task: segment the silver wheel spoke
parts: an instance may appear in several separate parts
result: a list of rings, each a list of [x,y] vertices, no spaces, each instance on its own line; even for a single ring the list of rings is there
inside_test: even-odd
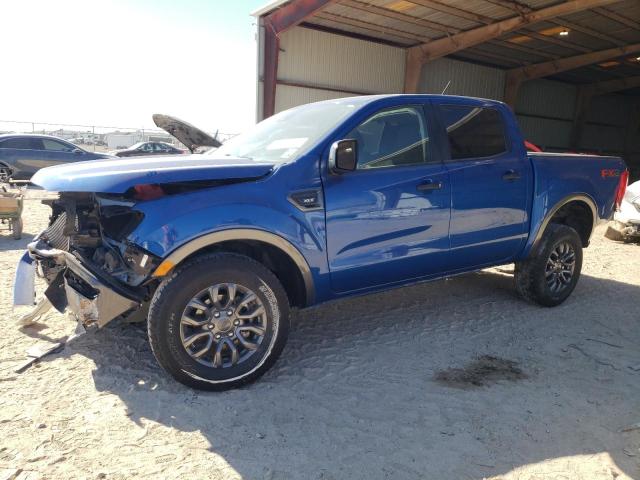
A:
[[[224,345],[224,341],[220,341],[216,346],[216,347],[213,360],[213,366],[215,367],[219,367],[223,366],[222,353],[222,349]]]
[[[194,327],[199,327],[203,326],[208,323],[208,319],[201,320],[197,320],[187,315],[183,315],[181,319],[182,324]]]
[[[265,332],[265,329],[259,326],[255,325],[242,325],[237,328],[237,330],[242,331],[248,331],[260,336],[264,336]]]
[[[232,283],[228,284],[227,283],[227,287],[228,297],[227,302],[225,306],[225,308],[230,307],[232,307],[236,296],[236,285]]]
[[[206,344],[202,349],[197,352],[193,352],[193,356],[197,358],[200,358],[206,354],[210,349],[213,343],[213,336],[209,334],[209,338]]]
[[[198,333],[184,339],[183,344],[185,348],[187,348],[193,344],[193,343],[202,338],[206,337],[210,337],[212,335],[208,332],[201,332],[203,333]]]
[[[219,285],[215,285],[217,286],[211,287],[208,290],[208,294],[211,300],[212,304],[213,305],[218,306],[219,304]]]
[[[227,345],[231,352],[231,364],[235,366],[238,362],[239,356],[238,350],[236,346],[232,340],[227,339],[226,341],[225,341]]]
[[[246,349],[251,350],[255,350],[260,346],[256,343],[252,342],[245,338],[241,335],[238,335],[237,337],[239,341]]]
[[[265,309],[263,305],[258,305],[260,306],[256,307],[253,311],[245,313],[240,313],[236,316],[240,319],[250,319],[254,318],[259,315],[261,315],[265,313]]]
[[[238,309],[240,309],[246,306],[251,302],[257,299],[257,297],[252,293],[248,293],[248,294],[244,296],[240,303],[238,305]]]
[[[208,311],[210,307],[198,299],[194,298],[188,303],[188,307],[205,312],[207,312]]]

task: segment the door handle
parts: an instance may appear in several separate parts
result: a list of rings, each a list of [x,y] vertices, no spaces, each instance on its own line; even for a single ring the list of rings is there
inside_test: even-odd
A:
[[[417,186],[417,190],[420,191],[430,191],[442,189],[443,185],[441,181],[435,182],[434,182],[430,180],[425,182],[418,185]]]
[[[521,177],[520,173],[515,170],[509,170],[503,174],[502,178],[506,181],[512,181],[520,179]]]

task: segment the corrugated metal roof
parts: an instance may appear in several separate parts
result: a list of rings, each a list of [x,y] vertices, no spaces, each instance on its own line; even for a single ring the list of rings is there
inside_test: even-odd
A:
[[[407,47],[479,27],[486,24],[518,15],[513,6],[518,1],[474,0],[435,0],[445,7],[427,6],[428,2],[405,0],[338,0],[305,20],[305,25],[350,35],[365,37],[397,46]],[[603,8],[580,11],[551,20],[534,24],[465,50],[457,51],[455,57],[505,69],[525,64],[537,63],[555,58],[568,57],[591,51],[603,50],[618,45],[640,43],[640,29],[628,25],[629,20],[640,25],[640,0],[621,0]],[[640,74],[640,61],[635,65],[623,61],[620,65],[603,72],[601,78]],[[562,73],[559,77],[577,83],[589,82],[598,77],[598,72],[591,68]],[[519,0],[520,4],[534,10],[561,3],[556,0]],[[265,15],[293,0],[276,0],[252,13],[257,16]],[[563,27],[563,21],[576,25],[577,29],[567,28],[570,35],[560,36],[557,31]],[[616,19],[616,14],[628,20],[624,24]],[[462,15],[453,9],[463,10]]]

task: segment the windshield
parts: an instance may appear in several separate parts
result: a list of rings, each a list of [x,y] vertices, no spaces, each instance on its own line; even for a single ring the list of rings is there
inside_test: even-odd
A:
[[[259,123],[247,132],[232,138],[212,153],[214,157],[237,157],[248,158],[258,161],[264,161],[282,163],[294,160],[329,132],[355,110],[355,104],[337,101],[303,105],[277,114]]]

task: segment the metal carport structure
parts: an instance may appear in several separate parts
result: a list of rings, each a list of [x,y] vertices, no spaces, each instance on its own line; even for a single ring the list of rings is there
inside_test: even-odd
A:
[[[640,162],[640,1],[636,0],[497,0],[277,0],[253,13],[258,20],[258,118],[262,119],[291,106],[312,101],[351,95],[378,93],[439,93],[450,83],[447,93],[495,98],[509,103],[517,113],[526,136],[546,149],[622,154],[639,176]]]

